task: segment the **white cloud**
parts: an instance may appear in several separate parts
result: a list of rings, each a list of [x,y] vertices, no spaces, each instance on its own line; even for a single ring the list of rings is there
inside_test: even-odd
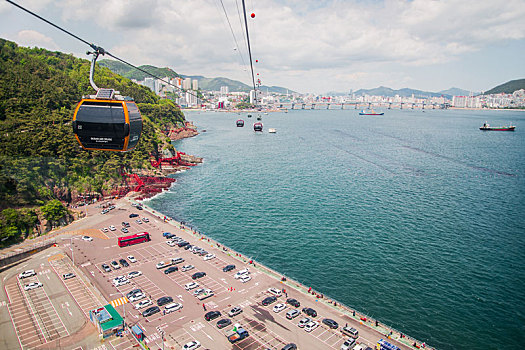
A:
[[[22,30],[16,34],[15,40],[19,45],[31,47],[39,47],[48,49],[54,51],[60,50],[59,46],[55,43],[53,39],[39,32],[32,30]]]

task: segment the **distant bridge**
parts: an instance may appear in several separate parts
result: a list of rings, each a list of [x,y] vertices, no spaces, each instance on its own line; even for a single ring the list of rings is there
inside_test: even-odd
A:
[[[425,103],[389,102],[390,103],[380,102],[346,102],[342,103],[328,102],[300,103],[301,102],[289,102],[287,103],[273,104],[273,108],[288,109],[317,110],[326,109],[330,110],[343,109],[417,109],[443,109],[449,107],[446,105],[435,103]]]

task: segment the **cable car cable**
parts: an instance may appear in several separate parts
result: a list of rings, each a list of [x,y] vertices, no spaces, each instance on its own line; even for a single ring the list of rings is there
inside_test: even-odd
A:
[[[243,9],[245,26],[247,41],[248,51],[249,55],[251,72],[253,85],[255,94],[255,105],[257,105],[257,92],[256,87],[254,74],[252,57],[250,44],[248,27],[247,20],[245,2],[245,0],[242,0]]]
[[[224,5],[223,0],[220,0],[220,2],[230,29],[234,40],[237,48],[238,48],[238,52],[243,64],[243,66],[246,66],[246,64],[242,55],[240,51],[240,47],[238,43],[235,35],[230,21]]]

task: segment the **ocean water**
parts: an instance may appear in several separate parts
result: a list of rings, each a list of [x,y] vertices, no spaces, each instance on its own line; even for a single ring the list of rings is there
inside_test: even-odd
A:
[[[359,116],[356,110],[296,110],[288,112],[263,115],[264,133],[253,133],[254,118],[228,113],[194,112],[186,114],[203,132],[197,137],[176,142],[175,147],[180,151],[204,157],[204,164],[176,176],[177,181],[169,191],[150,200],[149,206],[188,224],[218,241],[264,264],[392,327],[440,349],[488,349],[523,348],[525,329],[525,113],[517,111],[387,110],[384,116]],[[487,120],[492,125],[514,123],[516,132],[484,132],[477,129]],[[246,120],[245,128],[234,127],[239,116]],[[276,134],[267,133],[269,126],[278,129]]]

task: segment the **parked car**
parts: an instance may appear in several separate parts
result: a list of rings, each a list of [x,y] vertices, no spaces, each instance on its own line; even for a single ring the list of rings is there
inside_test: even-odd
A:
[[[110,269],[109,265],[105,264],[103,264],[101,265],[103,270],[106,272],[111,272],[111,267]]]
[[[142,314],[143,317],[148,317],[156,313],[160,312],[160,308],[158,306],[154,306],[145,310]]]
[[[70,279],[75,277],[77,276],[73,273],[67,273],[62,275],[64,281],[65,280]]]
[[[116,279],[113,281],[113,285],[116,287],[117,287],[130,283],[130,281],[126,278],[122,276],[120,277],[122,278]]]
[[[34,282],[27,284],[24,286],[24,290],[26,290],[26,291],[41,287],[43,286],[43,284],[39,282]]]
[[[84,236],[83,235],[82,240],[90,242],[91,241],[93,241],[93,238],[89,236]]]
[[[244,275],[248,274],[250,273],[248,268],[244,268],[246,269],[239,270],[234,276],[235,279],[238,279]]]
[[[167,242],[166,240],[166,244],[171,247],[174,247],[176,244],[176,242],[172,240],[168,240]]]
[[[113,225],[110,225],[109,228],[110,231],[115,231],[116,229],[117,228]]]
[[[296,344],[292,343],[290,343],[286,345],[280,350],[296,350],[297,348]]]
[[[133,271],[129,273],[128,274],[127,278],[134,278],[139,276],[143,274],[142,273],[141,271]]]
[[[204,261],[210,260],[215,258],[216,257],[215,254],[210,254],[212,253],[208,254],[204,257]]]
[[[190,244],[188,243],[190,242],[184,241],[179,242],[178,245],[177,243],[178,247],[183,247]]]
[[[302,309],[302,312],[309,316],[314,317],[318,316],[317,315],[317,313],[314,309],[310,308],[306,308],[306,307]]]
[[[195,280],[199,278],[201,278],[207,275],[206,274],[205,272],[197,272],[192,275],[192,279]]]
[[[277,298],[273,296],[269,296],[271,297],[266,297],[264,300],[263,298],[262,305],[265,306],[269,305],[275,302],[276,300],[277,302]]]
[[[295,299],[291,298],[289,298],[285,301],[289,304],[297,308],[300,307],[300,302]]]
[[[305,325],[304,329],[306,332],[310,332],[317,328],[319,325],[319,323],[315,321],[312,321]]]
[[[130,223],[128,222],[123,221],[122,224],[123,227],[126,228],[130,227]]]
[[[105,228],[100,229],[103,231],[101,232],[107,233],[108,231],[108,229],[104,227]]]
[[[184,265],[181,267],[181,271],[183,272],[188,271],[194,269],[194,266],[190,264],[191,265]]]
[[[171,263],[167,263],[163,261],[162,261],[158,263],[157,262],[156,267],[157,269],[161,269],[167,267],[171,265]]]
[[[120,268],[119,264],[115,261],[111,261],[110,265],[111,265],[112,268],[116,270],[116,269],[120,269]]]
[[[232,322],[231,320],[226,318],[227,319],[222,319],[217,322],[217,324],[216,324],[218,329],[221,329],[231,324]]]
[[[126,257],[128,258],[128,260],[132,263],[136,263],[137,261],[135,257],[131,255]]]
[[[325,318],[322,320],[323,324],[327,325],[329,328],[333,329],[337,329],[338,327],[338,323],[332,319],[328,318]]]
[[[139,219],[137,219],[136,222],[138,224],[142,224],[142,221]]]
[[[221,313],[218,311],[210,311],[206,313],[204,317],[207,321],[210,321],[221,316]]]
[[[341,332],[346,335],[354,338],[358,338],[359,334],[357,330],[357,329],[354,328],[349,326],[346,326],[341,328]]]
[[[162,297],[157,300],[157,304],[158,306],[162,306],[169,303],[173,302],[173,298],[169,296],[166,296]]]
[[[267,291],[271,294],[277,297],[280,297],[282,295],[282,291],[276,288],[272,288],[274,287],[270,288]]]
[[[143,222],[148,223],[149,221],[149,219],[145,217],[143,217],[142,220]]]
[[[139,215],[135,213],[131,213],[133,214],[129,214],[129,218],[132,218],[140,216]]]
[[[241,276],[239,279],[240,282],[245,283],[252,279],[250,275],[243,275],[245,276]]]
[[[185,245],[184,248],[183,246],[184,250],[188,250],[192,248],[192,245],[191,244],[187,244],[189,245]]]
[[[33,270],[27,270],[23,272],[18,275],[19,278],[21,279],[33,276],[37,275],[35,274],[37,273]]]
[[[174,266],[172,266],[170,267],[165,270],[164,271],[165,274],[169,274],[173,272],[178,271],[178,267]]]
[[[163,237],[167,237],[172,234],[169,232],[163,232],[162,235]]]
[[[200,342],[194,340],[185,344],[182,348],[184,350],[194,350],[200,347]]]
[[[313,320],[308,317],[304,317],[306,318],[301,319],[298,324],[298,327],[303,328],[304,328],[306,324],[310,323]]]
[[[119,263],[124,267],[128,267],[129,265],[129,264],[125,259],[121,258],[120,260],[119,258]]]
[[[145,298],[146,295],[144,293],[140,292],[135,294],[134,294],[129,297],[128,300],[131,302],[135,302],[140,300],[144,298]],[[151,303],[151,301],[149,301],[149,306]]]
[[[198,287],[199,285],[199,284],[195,282],[192,282],[188,283],[184,285],[185,289],[189,291],[190,290]]]
[[[185,261],[183,258],[179,257],[175,258],[172,258],[171,261],[172,264],[177,264],[181,263]]]
[[[291,320],[292,319],[300,315],[300,314],[299,310],[295,309],[291,309],[293,310],[289,310],[286,314],[286,318]]]
[[[143,207],[139,205],[138,204],[136,208],[139,210],[143,210]]]
[[[165,311],[166,313],[170,313],[181,309],[183,308],[183,305],[180,303],[171,303],[165,306]]]
[[[235,265],[228,265],[223,268],[223,272],[228,272],[235,269]]]
[[[235,307],[228,312],[228,316],[232,317],[237,315],[243,312],[242,308],[237,306],[238,307]]]
[[[273,308],[273,312],[278,313],[285,309],[286,307],[287,306],[283,303],[282,303],[275,305]]]
[[[123,227],[122,229],[121,227],[121,231],[124,233],[129,233],[129,230],[125,227]]]
[[[139,293],[142,293],[142,290],[140,289],[136,289],[132,290],[126,294],[126,296],[128,299],[132,296]]]
[[[347,338],[349,339],[345,340],[343,344],[342,344],[340,349],[343,350],[347,350],[356,349],[355,347],[356,343],[354,342],[356,342],[354,338]]]

